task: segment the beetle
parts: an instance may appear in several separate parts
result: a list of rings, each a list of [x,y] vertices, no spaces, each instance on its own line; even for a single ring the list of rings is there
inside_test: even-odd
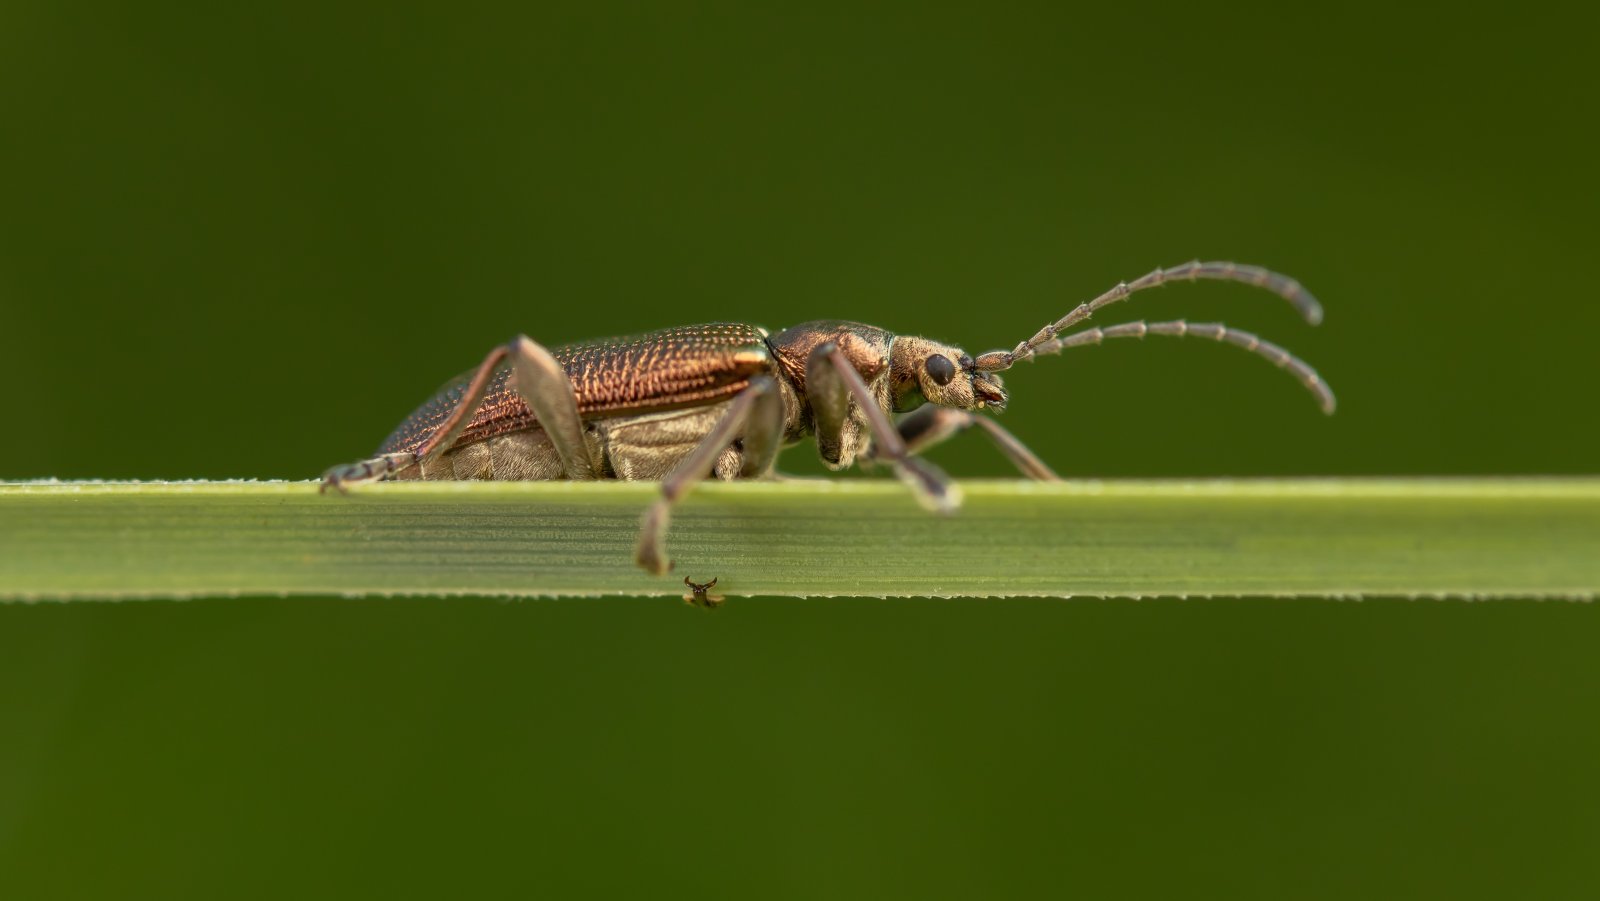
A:
[[[400,424],[371,459],[331,468],[324,474],[320,490],[383,479],[660,480],[661,495],[645,512],[634,558],[640,567],[659,575],[671,568],[664,544],[672,507],[701,479],[772,479],[779,449],[812,437],[825,466],[840,471],[861,461],[887,463],[929,510],[948,513],[960,506],[959,488],[919,453],[963,430],[977,426],[1026,477],[1053,482],[1059,477],[1017,438],[978,410],[1004,411],[1009,401],[999,373],[1024,360],[1110,339],[1152,335],[1201,337],[1238,346],[1289,372],[1312,393],[1326,414],[1335,410],[1335,396],[1314,369],[1277,345],[1220,323],[1130,322],[1069,332],[1103,308],[1141,291],[1175,281],[1218,280],[1249,284],[1278,294],[1314,326],[1323,318],[1320,305],[1298,281],[1263,268],[1226,262],[1192,262],[1121,283],[1042,328],[1014,348],[970,356],[957,347],[860,323],[834,320],[810,321],[773,334],[753,325],[726,323],[689,326],[546,348],[523,336],[492,350],[476,369],[448,383]]]

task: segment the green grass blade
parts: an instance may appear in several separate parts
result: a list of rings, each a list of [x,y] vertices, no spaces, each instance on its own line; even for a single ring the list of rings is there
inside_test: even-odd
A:
[[[684,575],[701,582],[717,576],[722,594],[806,596],[1375,596],[1593,598],[1600,590],[1600,479],[1342,480],[1033,483],[1006,481],[964,483],[966,506],[951,518],[927,514],[893,481],[854,480],[703,485],[675,516],[669,547],[678,565],[670,577],[651,577],[630,562],[640,514],[655,495],[654,485],[621,483],[392,483],[362,487],[346,496],[320,496],[313,483],[0,483],[0,600],[336,594],[354,596],[403,594],[537,596],[679,595]]]

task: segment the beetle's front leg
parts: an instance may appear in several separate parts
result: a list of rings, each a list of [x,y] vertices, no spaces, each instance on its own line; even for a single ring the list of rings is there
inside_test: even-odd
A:
[[[661,497],[644,513],[635,559],[639,566],[655,575],[665,574],[672,566],[664,548],[664,540],[670,521],[671,508],[711,471],[718,457],[738,438],[743,438],[744,458],[740,475],[747,478],[764,474],[771,466],[780,446],[783,430],[782,399],[776,382],[768,376],[757,376],[730,402],[724,415],[697,445],[661,482]]]
[[[993,420],[960,409],[927,404],[899,420],[896,429],[910,454],[919,454],[960,432],[975,426],[985,433],[1005,456],[1027,477],[1041,481],[1060,481],[1060,477],[1045,463],[1012,434]],[[877,459],[877,450],[875,446],[868,454],[869,461]]]
[[[808,357],[806,397],[812,409],[818,443],[825,462],[839,463],[852,401],[863,412],[872,441],[874,458],[890,462],[898,476],[910,486],[923,506],[936,512],[951,513],[961,502],[960,489],[935,465],[914,457],[859,373],[836,344],[829,342],[817,346]]]

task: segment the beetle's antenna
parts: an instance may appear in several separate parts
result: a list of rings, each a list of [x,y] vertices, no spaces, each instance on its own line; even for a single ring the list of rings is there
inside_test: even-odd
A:
[[[1239,282],[1268,290],[1289,301],[1309,324],[1318,325],[1324,316],[1317,300],[1293,278],[1259,267],[1228,262],[1210,262],[1193,261],[1168,269],[1157,269],[1131,282],[1122,282],[1091,301],[1081,304],[1059,320],[1044,327],[1031,338],[1021,343],[1011,352],[995,351],[983,354],[975,363],[979,371],[1001,371],[1042,351],[1044,345],[1056,339],[1059,334],[1086,320],[1103,307],[1124,300],[1133,293],[1175,281],[1219,280]]]
[[[1220,323],[1190,323],[1182,320],[1149,323],[1140,321],[1093,328],[1040,343],[1033,350],[1034,354],[1053,354],[1068,348],[1099,343],[1110,338],[1142,338],[1148,335],[1162,335],[1179,337],[1196,336],[1234,345],[1266,359],[1293,376],[1314,395],[1325,414],[1332,414],[1336,407],[1336,399],[1330,388],[1312,367],[1284,349],[1253,334],[1228,327]]]

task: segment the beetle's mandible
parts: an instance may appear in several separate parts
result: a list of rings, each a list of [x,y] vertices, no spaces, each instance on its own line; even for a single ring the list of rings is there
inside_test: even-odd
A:
[[[779,449],[813,437],[824,464],[838,471],[864,459],[888,463],[928,509],[947,513],[960,505],[959,491],[942,471],[918,456],[924,449],[975,425],[1030,479],[1057,480],[1050,468],[996,422],[971,411],[1004,409],[1008,398],[998,373],[1033,357],[1114,338],[1157,335],[1202,337],[1240,347],[1287,371],[1312,392],[1326,414],[1336,406],[1332,391],[1310,366],[1272,343],[1218,323],[1130,322],[1069,332],[1101,309],[1139,291],[1174,281],[1209,279],[1241,282],[1271,291],[1288,301],[1313,325],[1321,321],[1321,306],[1296,280],[1255,266],[1196,261],[1124,282],[1070,311],[1009,351],[992,351],[973,358],[954,346],[849,321],[811,321],[774,334],[749,324],[709,324],[546,348],[523,336],[493,350],[476,370],[446,385],[397,428],[372,459],[332,468],[323,477],[322,489],[381,479],[660,480],[662,496],[645,512],[635,558],[640,566],[659,575],[671,567],[663,546],[671,508],[702,478],[736,479],[771,478]]]

